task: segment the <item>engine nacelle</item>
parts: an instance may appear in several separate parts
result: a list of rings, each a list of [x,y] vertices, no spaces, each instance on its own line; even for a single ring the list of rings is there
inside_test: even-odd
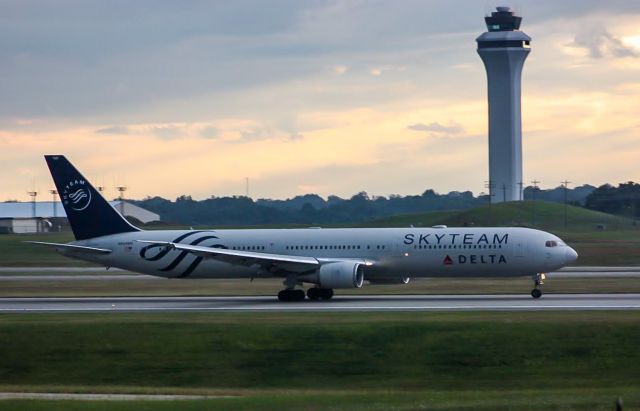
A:
[[[374,285],[383,285],[404,284],[408,284],[410,281],[410,277],[398,277],[394,278],[378,278],[368,279],[369,282]]]
[[[347,288],[358,288],[362,287],[364,280],[364,272],[363,267],[360,263],[345,261],[334,262],[321,265],[318,271],[317,276],[318,284],[323,288],[330,288],[334,289]]]

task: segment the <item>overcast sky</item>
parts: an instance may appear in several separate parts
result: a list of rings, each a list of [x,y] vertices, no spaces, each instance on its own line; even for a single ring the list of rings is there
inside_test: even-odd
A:
[[[0,174],[0,200],[29,198],[25,192],[35,189],[44,193],[53,187],[42,154],[66,154],[90,180],[107,187],[107,196],[116,197],[115,185],[129,186],[128,197],[191,195],[195,198],[244,194],[246,177],[250,178],[251,197],[284,198],[312,192],[348,196],[363,190],[375,195],[422,193],[426,189],[483,191],[488,175],[486,77],[474,39],[485,30],[483,16],[501,3],[472,0],[414,1],[262,1],[0,1]],[[572,184],[640,181],[640,1],[523,1],[511,3],[523,17],[521,29],[532,37],[532,49],[523,70],[523,132],[525,181],[542,180],[542,187],[554,187],[567,178]]]

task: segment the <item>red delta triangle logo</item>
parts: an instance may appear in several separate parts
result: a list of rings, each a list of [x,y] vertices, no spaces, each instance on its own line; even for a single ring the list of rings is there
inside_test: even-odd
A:
[[[444,259],[443,264],[446,265],[452,265],[453,263],[453,261],[451,257],[447,255]]]

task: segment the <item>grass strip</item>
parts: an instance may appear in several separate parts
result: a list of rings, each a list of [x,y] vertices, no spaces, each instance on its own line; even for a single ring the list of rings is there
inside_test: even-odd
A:
[[[144,314],[0,315],[0,383],[8,388],[49,385],[97,387],[106,386],[131,386],[222,389],[339,389],[368,390],[382,387],[393,390],[521,390],[533,387],[541,389],[583,389],[637,387],[640,375],[640,350],[636,347],[640,337],[640,312],[584,312],[546,313],[296,313]]]

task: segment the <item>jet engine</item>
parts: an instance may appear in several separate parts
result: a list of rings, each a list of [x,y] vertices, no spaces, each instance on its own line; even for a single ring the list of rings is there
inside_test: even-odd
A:
[[[317,282],[321,288],[337,289],[344,288],[358,288],[362,287],[364,280],[364,273],[363,266],[357,262],[342,261],[338,262],[327,263],[320,266],[317,275]]]

